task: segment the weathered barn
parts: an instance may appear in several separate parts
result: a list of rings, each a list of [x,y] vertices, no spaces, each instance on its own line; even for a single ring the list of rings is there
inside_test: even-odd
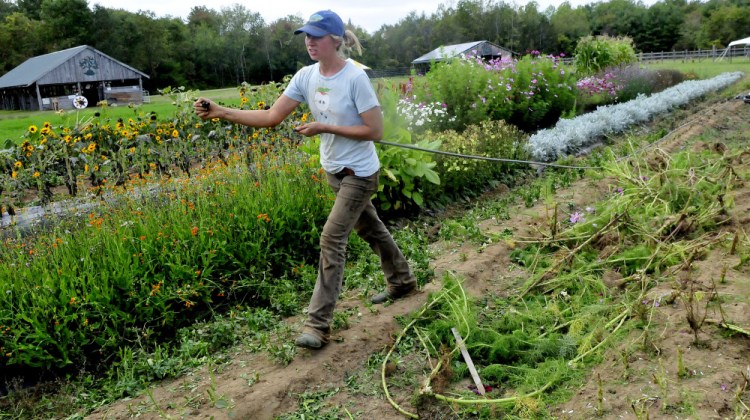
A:
[[[0,78],[0,109],[9,110],[40,110],[69,109],[73,108],[73,99],[77,94],[87,98],[89,104],[95,104],[103,100],[113,103],[140,103],[144,101],[143,80],[147,75],[89,46],[85,45],[30,58]]]
[[[418,73],[425,73],[429,68],[431,63],[443,61],[449,58],[456,57],[462,54],[479,56],[485,59],[494,59],[508,57],[509,59],[513,55],[512,51],[506,49],[496,45],[488,41],[476,41],[471,42],[440,47],[412,61],[412,64]]]

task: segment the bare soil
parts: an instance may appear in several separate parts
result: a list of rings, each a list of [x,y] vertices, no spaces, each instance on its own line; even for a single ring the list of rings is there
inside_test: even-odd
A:
[[[323,403],[328,407],[341,407],[340,418],[403,419],[384,397],[378,369],[367,369],[372,357],[390,346],[401,329],[395,318],[417,310],[425,303],[428,293],[439,289],[442,273],[449,270],[466,279],[465,286],[470,295],[479,296],[487,293],[513,294],[524,273],[509,260],[511,245],[501,242],[480,248],[476,245],[439,241],[430,245],[434,254],[435,281],[427,285],[420,293],[386,306],[369,311],[361,297],[343,296],[336,310],[353,309],[357,315],[350,318],[348,328],[335,332],[331,343],[319,351],[299,350],[290,365],[280,366],[264,354],[253,354],[240,347],[234,349],[228,362],[214,368],[213,375],[205,367],[183,377],[155,385],[148,394],[102,407],[86,418],[92,419],[161,418],[270,419],[299,410],[305,403],[299,399],[302,393],[335,390]],[[714,250],[696,265],[692,274],[705,291],[715,285],[721,304],[708,306],[707,323],[699,332],[699,345],[695,344],[693,334],[687,322],[685,305],[674,299],[674,281],[666,280],[648,293],[651,302],[660,302],[651,321],[655,334],[649,338],[652,348],[632,345],[644,340],[639,331],[609,350],[599,365],[592,367],[566,403],[547,409],[557,418],[685,418],[718,419],[740,417],[741,404],[750,405],[750,391],[738,393],[750,377],[750,337],[742,334],[730,334],[717,323],[722,317],[745,329],[750,329],[750,275],[745,268],[736,269],[740,256],[750,252],[748,237],[743,237],[740,246],[746,248],[731,256],[726,248]],[[718,148],[745,149],[750,138],[750,105],[731,100],[702,105],[688,112],[678,112],[673,118],[674,130],[653,148],[672,154],[684,149]],[[520,205],[513,209],[511,220],[486,220],[480,224],[485,231],[498,232],[511,228],[515,237],[536,237],[548,211],[543,203],[530,208]],[[558,192],[555,200],[584,206],[602,198],[607,189],[608,180],[595,181],[584,179]],[[734,192],[734,224],[727,229],[747,232],[750,228],[750,185],[744,185]],[[412,394],[395,392],[395,400],[406,410],[418,412],[412,404]],[[454,418],[448,409],[432,413],[422,407],[421,418]],[[750,174],[750,156],[735,162],[736,172]],[[682,355],[687,377],[677,377],[678,348]],[[600,379],[604,393],[603,412],[597,412]],[[286,320],[295,329],[301,326],[301,317]],[[413,383],[412,389],[419,389],[420,383]]]

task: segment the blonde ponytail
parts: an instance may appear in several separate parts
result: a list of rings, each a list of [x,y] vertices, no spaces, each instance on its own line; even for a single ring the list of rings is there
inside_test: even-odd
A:
[[[362,47],[358,38],[352,31],[347,29],[343,37],[331,35],[335,40],[340,42],[339,46],[337,50],[338,55],[343,59],[347,59],[354,50],[358,55],[362,55]]]

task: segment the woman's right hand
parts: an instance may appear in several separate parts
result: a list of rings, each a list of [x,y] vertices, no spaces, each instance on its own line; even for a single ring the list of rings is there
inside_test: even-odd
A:
[[[204,120],[214,118],[214,114],[216,113],[218,105],[206,98],[200,97],[194,103],[194,109],[198,117]]]

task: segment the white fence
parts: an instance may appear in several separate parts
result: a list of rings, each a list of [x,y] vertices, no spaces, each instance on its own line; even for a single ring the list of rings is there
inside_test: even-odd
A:
[[[695,50],[673,51],[646,53],[639,53],[638,56],[639,61],[655,61],[678,60],[688,60],[692,61],[699,60],[715,60],[722,56],[725,49],[714,48],[709,50]],[[730,60],[734,58],[738,58],[747,60],[750,59],[750,47],[746,46],[738,46],[730,49],[723,58],[725,60]]]
[[[663,52],[637,53],[638,62],[669,61],[679,60],[684,61],[690,61],[717,60],[722,56],[725,50],[724,48],[712,48],[714,49],[700,50],[664,51]],[[748,46],[737,46],[728,51],[721,59],[726,61],[739,60],[750,60],[750,45]],[[562,60],[566,64],[570,64],[574,61],[574,57],[567,57]]]

